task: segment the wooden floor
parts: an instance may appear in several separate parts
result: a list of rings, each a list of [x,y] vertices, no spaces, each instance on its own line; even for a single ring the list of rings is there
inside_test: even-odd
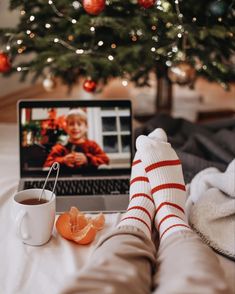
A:
[[[54,90],[50,92],[46,92],[43,87],[39,84],[30,87],[0,98],[0,122],[17,122],[17,116],[16,112],[17,106],[17,101],[21,99],[86,99],[120,99],[120,98],[133,100],[132,101],[134,105],[137,103],[135,99],[136,91],[139,91],[132,85],[127,87],[123,87],[120,80],[114,80],[106,86],[103,89],[99,94],[93,95],[87,93],[83,91],[81,84],[76,85],[69,94],[66,86],[58,84]],[[211,83],[199,78],[195,86],[195,91],[202,97],[206,105],[211,106],[219,111],[222,110],[235,111],[235,83],[231,85],[230,91],[225,91],[218,85],[214,83]],[[150,91],[154,92],[155,86],[154,89],[147,89],[146,91]],[[143,104],[139,103],[139,108]],[[144,107],[148,107],[145,103]],[[154,94],[152,98],[154,100]]]

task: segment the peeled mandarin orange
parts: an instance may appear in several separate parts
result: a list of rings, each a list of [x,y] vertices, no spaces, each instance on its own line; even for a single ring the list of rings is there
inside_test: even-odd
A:
[[[56,227],[59,234],[63,237],[67,239],[83,245],[91,243],[94,239],[96,235],[97,230],[101,230],[104,226],[105,220],[104,215],[101,213],[94,218],[87,217],[80,211],[75,207],[71,207],[69,211],[64,213],[59,216],[56,223]]]

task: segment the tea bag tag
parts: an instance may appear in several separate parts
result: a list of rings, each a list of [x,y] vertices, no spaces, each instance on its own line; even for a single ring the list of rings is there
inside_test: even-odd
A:
[[[53,189],[52,191],[51,198],[50,197],[49,202],[52,197],[54,192],[54,190],[55,190],[59,174],[60,166],[61,165],[57,162],[54,162],[50,168],[50,169],[47,176],[43,186],[42,191],[39,197],[39,201],[40,201],[45,189],[46,185],[48,181],[48,179],[52,171],[53,170],[57,170],[56,176]]]

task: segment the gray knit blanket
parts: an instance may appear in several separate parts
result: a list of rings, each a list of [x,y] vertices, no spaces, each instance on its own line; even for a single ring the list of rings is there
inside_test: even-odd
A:
[[[215,168],[208,168],[198,173],[193,179],[190,185],[188,185],[188,197],[186,205],[186,210],[189,222],[191,226],[209,246],[219,253],[235,261],[235,158],[228,166],[224,173]]]

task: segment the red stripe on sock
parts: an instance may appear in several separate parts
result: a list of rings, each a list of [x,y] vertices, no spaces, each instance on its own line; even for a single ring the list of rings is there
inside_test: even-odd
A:
[[[141,161],[140,159],[137,160],[132,162],[132,166],[139,164]]]
[[[128,219],[132,219],[137,220],[141,222],[145,225],[146,225],[146,226],[150,232],[151,234],[151,228],[149,226],[144,220],[137,217],[126,217],[122,219],[121,222]]]
[[[159,185],[155,187],[151,190],[152,195],[153,194],[158,191],[165,189],[169,189],[174,188],[172,189],[177,189],[185,191],[185,185],[180,184],[176,183],[169,183],[165,184]]]
[[[132,198],[140,197],[144,197],[148,199],[154,204],[154,201],[152,197],[147,194],[143,193],[137,193],[139,194],[135,194],[131,196],[130,200],[134,199]]]
[[[152,218],[148,210],[145,208],[141,206],[133,206],[127,209],[127,211],[129,211],[135,209],[144,211],[149,217],[150,220],[152,220]]]
[[[169,218],[173,217],[178,218],[182,220],[184,220],[182,218],[174,214],[170,214],[166,216],[160,221],[160,223],[158,225],[157,229],[159,232],[160,227],[163,222]]]
[[[169,227],[161,234],[160,239],[162,239],[163,235],[169,230],[172,228],[177,227],[184,227],[191,228],[187,225],[183,224],[177,224],[173,225]]]
[[[131,185],[136,182],[141,181],[145,182],[149,182],[148,178],[146,177],[145,177],[139,176],[141,177],[136,177],[130,181],[130,185]]]
[[[180,160],[165,160],[167,161],[162,161],[154,163],[145,168],[146,172],[148,172],[154,169],[161,167],[168,166],[179,165],[181,164]]]
[[[180,206],[174,203],[170,202],[162,202],[158,207],[156,211],[156,215],[158,212],[162,207],[167,205],[172,206],[176,208],[184,213],[185,213],[184,209]]]

